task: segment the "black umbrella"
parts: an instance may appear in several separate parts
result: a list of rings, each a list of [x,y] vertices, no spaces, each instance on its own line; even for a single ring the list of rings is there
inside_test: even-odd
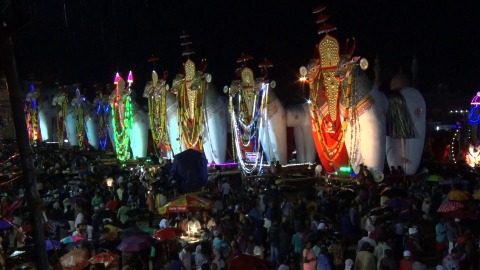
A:
[[[123,241],[120,239],[108,239],[110,240],[105,240],[98,243],[97,246],[98,249],[104,251],[116,251],[117,246]]]
[[[135,227],[129,227],[129,228],[122,230],[119,231],[119,236],[122,240],[129,237],[140,235],[149,235],[149,233],[144,231],[139,228]]]
[[[388,213],[392,213],[393,211],[393,209],[391,207],[387,206],[381,206],[379,207],[374,208],[369,212],[369,216],[380,216]]]
[[[386,188],[380,192],[381,197],[382,196],[386,196],[390,198],[399,197],[405,198],[409,197],[409,193],[405,190],[400,188],[392,187],[388,187]]]
[[[346,188],[342,188],[336,192],[336,196],[343,199],[352,199],[356,197],[357,195],[357,193],[352,189]]]

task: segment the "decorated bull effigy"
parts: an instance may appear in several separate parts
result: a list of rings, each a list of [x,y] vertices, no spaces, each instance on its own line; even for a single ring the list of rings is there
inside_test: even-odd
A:
[[[100,85],[96,85],[96,96],[93,103],[95,107],[95,112],[97,116],[98,122],[98,145],[101,150],[105,150],[107,145],[108,137],[108,129],[110,117],[110,105],[109,101],[108,96],[103,94],[103,89]]]
[[[133,121],[133,107],[130,92],[131,91],[130,87],[133,82],[133,77],[129,72],[128,86],[125,85],[125,82],[122,77],[117,73],[114,80],[116,87],[110,96],[110,103],[112,119],[113,142],[117,158],[121,161],[126,161],[131,157],[130,150],[130,138]]]
[[[224,89],[229,92],[229,111],[231,119],[232,139],[233,152],[237,160],[245,173],[250,173],[261,168],[266,157],[267,163],[275,162],[286,163],[286,134],[285,113],[283,107],[270,89],[275,86],[275,82],[269,82],[267,77],[268,71],[273,65],[267,60],[261,62],[259,66],[263,74],[256,79],[252,69],[247,66],[247,62],[253,58],[249,55],[243,54],[237,61],[241,66],[236,72],[239,79],[232,81],[231,86]]]
[[[85,120],[86,110],[85,106],[86,98],[81,94],[80,90],[77,85],[77,87],[75,91],[75,97],[72,99],[71,104],[74,109],[75,115],[75,127],[78,144],[78,146],[82,149],[84,148],[85,138],[86,137],[85,130]]]
[[[337,28],[325,22],[331,17],[323,13],[326,7],[322,5],[313,10],[315,14],[319,14],[317,21],[320,25],[317,33],[324,35],[316,49],[316,54],[306,70],[305,80],[310,86],[310,109],[313,134],[319,157],[323,167],[328,172],[338,171],[342,166],[351,166],[354,172],[358,173],[362,167],[366,166],[374,175],[378,176],[378,180],[382,179],[385,157],[390,167],[400,168],[408,175],[414,174],[417,170],[421,159],[425,134],[425,102],[419,91],[411,87],[407,87],[406,80],[396,80],[399,76],[392,78],[392,85],[395,85],[388,98],[374,86],[364,72],[369,65],[366,59],[353,55],[356,43],[355,39],[347,42],[341,54],[338,40],[329,34]]]
[[[206,73],[207,61],[203,58],[198,67],[190,57],[196,53],[188,46],[192,44],[188,39],[189,36],[185,34],[181,36],[184,49],[182,55],[188,58],[183,65],[183,74],[177,74],[173,80],[171,90],[176,96],[176,100],[174,104],[169,100],[169,96],[167,94],[167,107],[168,129],[172,151],[178,153],[188,149],[195,149],[204,152],[208,162],[218,164],[225,162],[226,148],[226,107],[211,83],[212,77],[210,74]],[[178,134],[174,142],[171,137]],[[172,110],[176,107],[176,113]],[[172,123],[175,117],[177,121]]]
[[[66,86],[63,86],[58,88],[58,93],[54,95],[52,102],[52,105],[55,106],[57,111],[56,116],[56,135],[59,147],[62,148],[64,143],[65,137],[65,128],[66,124],[65,123],[67,115],[68,101],[66,91]]]
[[[166,72],[162,78],[158,78],[157,72],[153,71],[152,74],[152,81],[147,82],[143,95],[143,97],[148,99],[148,114],[150,129],[152,136],[155,151],[160,151],[156,154],[161,157],[168,156],[172,156],[171,154],[162,152],[171,152],[171,147],[167,125],[167,104],[168,84],[166,84],[167,73]]]
[[[38,142],[42,140],[38,112],[38,107],[37,100],[39,96],[39,91],[34,84],[30,84],[30,90],[27,94],[24,105],[26,121],[28,136],[30,143]]]
[[[381,119],[373,98],[370,94],[371,86],[362,71],[368,67],[368,61],[359,57],[353,57],[353,52],[355,48],[355,40],[348,42],[341,54],[338,40],[328,33],[337,29],[333,25],[325,23],[329,16],[321,13],[325,10],[325,6],[319,6],[313,13],[320,13],[317,22],[321,24],[317,33],[325,36],[320,40],[316,50],[316,55],[309,65],[306,80],[310,86],[310,110],[313,136],[319,157],[322,165],[327,172],[337,171],[343,166],[351,166],[355,172],[359,172],[361,165],[366,165],[371,171],[383,171],[385,142]]]

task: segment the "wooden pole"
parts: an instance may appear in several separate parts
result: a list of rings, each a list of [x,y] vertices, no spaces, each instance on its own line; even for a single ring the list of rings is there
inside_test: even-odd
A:
[[[16,133],[16,137],[21,161],[21,166],[23,173],[23,182],[25,190],[25,195],[30,211],[29,219],[33,229],[34,251],[33,257],[36,263],[37,269],[45,270],[49,269],[49,265],[48,260],[45,241],[43,213],[41,207],[41,199],[38,194],[35,170],[33,159],[33,152],[30,146],[27,131],[25,116],[23,108],[23,99],[20,94],[21,90],[15,60],[12,40],[10,36],[5,33],[5,24],[0,31],[0,66],[4,71],[6,76],[7,86],[9,92],[13,118]]]

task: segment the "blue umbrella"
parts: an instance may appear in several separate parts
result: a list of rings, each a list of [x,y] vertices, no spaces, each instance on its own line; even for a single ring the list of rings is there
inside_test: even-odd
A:
[[[56,249],[61,245],[61,242],[54,240],[46,240],[46,250],[48,251]]]
[[[12,227],[12,224],[5,220],[0,220],[0,230],[3,230],[8,229]]]

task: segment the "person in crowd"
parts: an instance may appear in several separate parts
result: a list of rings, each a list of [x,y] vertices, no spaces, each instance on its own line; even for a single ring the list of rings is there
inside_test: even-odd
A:
[[[379,261],[377,268],[377,270],[396,270],[398,269],[398,265],[396,260],[394,258],[394,254],[392,249],[385,249],[383,258]]]
[[[417,227],[410,227],[408,231],[408,235],[406,236],[405,243],[406,248],[410,253],[414,260],[419,259],[423,252],[423,248],[422,248],[418,239],[419,238],[418,234],[418,230]]]
[[[208,264],[208,261],[206,256],[203,252],[202,249],[202,245],[198,244],[195,251],[195,261],[196,269],[201,269],[202,265],[204,264]]]
[[[460,263],[459,261],[460,255],[457,249],[455,248],[453,248],[447,256],[443,259],[442,264],[445,270],[460,270]]]
[[[313,251],[311,242],[306,242],[305,247],[303,250],[302,254],[303,270],[315,270],[316,268],[316,266],[317,260]]]
[[[274,220],[268,231],[268,241],[270,245],[270,262],[274,263],[275,262],[276,262],[279,256],[280,233],[280,228],[278,222],[278,220]]]
[[[409,250],[405,250],[403,253],[403,259],[401,259],[400,264],[399,270],[413,270],[414,258],[413,260],[412,254]]]
[[[374,270],[376,269],[375,256],[372,254],[373,248],[368,242],[365,242],[362,246],[360,250],[357,254],[354,265],[354,269],[357,270]]]
[[[387,250],[391,250],[391,247],[386,243],[385,239],[381,236],[377,238],[377,244],[374,249],[374,252],[373,252],[376,258],[377,264],[377,270],[380,269],[380,264],[381,260],[385,257],[385,251]]]
[[[437,224],[435,226],[435,251],[436,249],[438,259],[441,260],[445,255],[445,251],[446,253],[448,243],[446,235],[446,225],[445,218],[441,217]]]
[[[178,256],[179,256],[179,258],[182,263],[184,269],[187,270],[191,270],[192,268],[192,258],[191,254],[189,250],[189,246],[187,242],[186,241],[182,241],[181,244],[182,249],[181,250]]]

